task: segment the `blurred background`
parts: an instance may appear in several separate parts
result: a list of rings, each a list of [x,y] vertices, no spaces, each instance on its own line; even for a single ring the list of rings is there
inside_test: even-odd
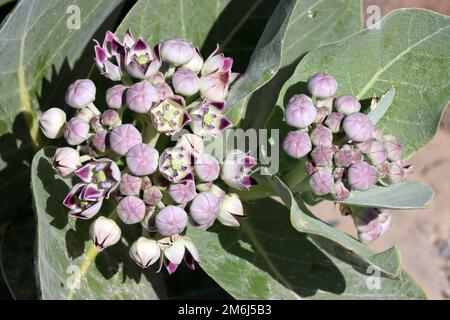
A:
[[[413,180],[419,180],[431,186],[435,191],[435,197],[429,209],[421,210],[396,211],[393,217],[393,221],[389,232],[371,246],[377,250],[383,250],[395,245],[400,248],[403,267],[418,283],[425,291],[429,299],[450,299],[450,151],[450,111],[448,107],[440,127],[435,138],[409,161],[414,167],[414,174],[408,179]],[[395,9],[409,7],[417,7],[426,8],[450,16],[450,0],[365,0],[365,7],[372,5],[379,5],[383,16]],[[352,235],[357,236],[351,218],[346,217],[340,217],[339,209],[331,203],[324,203],[314,210],[323,219]]]

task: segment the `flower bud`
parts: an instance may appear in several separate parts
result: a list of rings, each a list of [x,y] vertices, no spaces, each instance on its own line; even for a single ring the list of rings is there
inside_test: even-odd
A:
[[[333,163],[333,156],[335,152],[334,148],[330,147],[322,146],[316,146],[311,152],[311,157],[314,162],[315,166],[322,167],[331,167]]]
[[[188,69],[183,68],[178,70],[173,74],[172,79],[172,84],[176,93],[180,94],[187,97],[195,95],[199,91],[200,85],[200,80],[196,74],[192,71]]]
[[[308,78],[308,88],[311,94],[316,97],[324,99],[324,98],[328,98],[333,96],[337,90],[338,85],[336,80],[331,76],[325,73],[318,73]]]
[[[185,125],[191,121],[191,119],[185,108],[185,102],[183,98],[179,96],[173,96],[164,100],[150,110],[151,117],[153,124],[158,132],[169,134],[173,134],[177,132],[182,129]]]
[[[388,178],[389,183],[394,184],[400,183],[404,179],[405,175],[404,169],[402,165],[398,163],[392,163],[389,165],[389,169]]]
[[[159,160],[159,170],[162,176],[171,182],[179,182],[187,176],[192,173],[193,169],[193,164],[194,160],[192,154],[189,152],[180,148],[175,147],[165,149],[161,156]]]
[[[104,130],[104,128],[101,123],[101,117],[98,115],[93,117],[92,118],[89,122],[90,127],[96,132]]]
[[[220,202],[218,197],[213,194],[209,192],[202,192],[195,197],[190,206],[190,215],[194,221],[198,224],[200,228],[205,230],[210,227],[218,216],[220,211]]]
[[[365,154],[368,154],[370,151],[372,144],[372,142],[375,140],[370,139],[364,142],[358,143],[357,142],[356,146],[359,151]]]
[[[103,130],[96,133],[90,140],[88,144],[88,148],[91,153],[95,155],[99,153],[104,153],[106,150],[106,143],[107,131]]]
[[[134,146],[127,152],[126,157],[126,161],[128,168],[132,173],[136,175],[141,176],[149,175],[156,171],[158,164],[159,154],[157,150],[150,146],[146,144],[141,143]]]
[[[125,106],[125,100],[127,87],[121,84],[112,87],[107,90],[106,95],[106,102],[109,108],[114,109],[119,109]]]
[[[289,132],[283,142],[283,150],[290,156],[298,159],[303,157],[309,153],[312,149],[311,142],[310,138],[307,133],[299,130]]]
[[[337,180],[341,180],[343,177],[345,172],[345,168],[337,167],[333,170],[333,177],[337,182]]]
[[[65,125],[64,130],[64,137],[69,145],[78,145],[82,143],[88,139],[89,135],[89,128],[90,130],[89,124],[77,118],[73,118],[69,120],[69,122]]]
[[[171,184],[169,188],[169,194],[172,199],[177,203],[180,204],[184,204],[194,199],[197,194],[194,180],[190,179],[186,179],[176,184]]]
[[[193,58],[195,52],[191,44],[186,41],[179,39],[170,39],[163,42],[161,47],[161,51],[162,59],[166,62],[170,64],[178,66],[186,64]]]
[[[387,161],[384,162],[376,166],[376,168],[379,174],[379,181],[383,183],[385,179],[384,179],[389,173],[390,163]]]
[[[174,93],[171,87],[166,83],[157,83],[153,85],[156,91],[160,101],[162,101],[174,96]]]
[[[56,173],[60,175],[61,177],[66,178],[73,174],[74,171],[81,167],[81,163],[79,153],[78,151],[72,148],[68,147],[64,147],[62,148],[58,148],[56,151],[52,161],[52,166]]]
[[[129,109],[135,112],[140,113],[147,113],[155,103],[159,102],[159,97],[154,87],[150,83],[146,82],[140,82],[135,84],[126,91],[126,102]]]
[[[386,161],[387,159],[387,151],[383,143],[376,140],[372,141],[371,146],[369,152],[367,156],[371,163],[372,164],[376,166]]]
[[[380,210],[380,212],[378,216],[379,222],[381,224],[382,230],[380,236],[384,235],[388,230],[389,229],[392,222],[392,216],[390,210]]]
[[[202,76],[200,79],[200,94],[203,98],[214,101],[224,101],[228,94],[229,87],[232,81],[232,75],[230,71],[226,72],[217,72]]]
[[[318,125],[317,125],[315,129],[311,131],[310,137],[312,144],[316,146],[327,146],[331,147],[332,146],[333,136],[332,131],[328,128],[320,124]]]
[[[204,183],[202,184],[198,184],[197,186],[197,190],[200,192],[208,192],[212,193],[218,197],[219,199],[223,199],[225,197],[225,193],[221,188],[216,185],[209,183]]]
[[[120,240],[121,236],[121,229],[114,220],[110,219],[101,216],[95,220],[91,225],[89,230],[90,236],[95,246],[99,249],[104,249],[115,244]]]
[[[42,113],[39,118],[39,122],[40,128],[43,133],[47,138],[51,139],[55,139],[61,137],[63,133],[63,129],[65,124],[66,119],[66,115],[64,111],[58,108],[52,108]]]
[[[220,165],[218,161],[215,157],[205,153],[200,155],[196,158],[194,169],[197,176],[200,180],[206,182],[210,182],[215,180],[219,177],[220,171]]]
[[[343,201],[349,197],[350,196],[350,192],[341,180],[335,182],[332,194],[334,199],[337,201]]]
[[[354,163],[349,169],[348,172],[348,181],[351,187],[358,190],[362,191],[366,191],[373,186],[377,182],[378,178],[378,173],[375,167],[372,166],[365,162]]]
[[[374,126],[366,115],[358,112],[356,112],[346,117],[343,122],[343,127],[344,131],[348,138],[357,142],[364,142],[370,139],[374,128]]]
[[[65,98],[66,103],[72,107],[78,109],[84,108],[95,100],[96,93],[96,89],[95,85],[91,80],[87,79],[79,79],[70,85],[67,91]]]
[[[192,59],[186,64],[183,65],[183,68],[186,68],[192,71],[197,74],[200,72],[203,66],[204,61],[197,47],[195,47],[194,50],[194,55]]]
[[[125,156],[128,151],[134,146],[142,142],[142,137],[140,133],[133,125],[129,124],[124,124],[113,129],[110,134],[110,144],[113,151],[120,155]]]
[[[375,140],[377,140],[383,142],[383,137],[382,130],[380,128],[376,127],[375,126],[372,134],[372,138]]]
[[[223,225],[233,227],[240,227],[239,221],[235,217],[244,217],[245,215],[242,203],[238,196],[235,194],[228,194],[224,196],[224,197],[220,205],[220,212],[218,218],[217,218]]]
[[[150,186],[150,187],[145,188],[143,194],[143,199],[146,205],[152,206],[156,206],[162,199],[163,197],[162,193],[159,188],[154,186]]]
[[[78,110],[75,117],[89,124],[94,117],[96,117],[96,114],[89,108],[81,108],[83,109],[78,109]]]
[[[121,124],[121,120],[119,113],[116,110],[108,109],[103,112],[101,119],[102,124],[108,127],[114,127]]]
[[[361,105],[357,98],[351,95],[344,95],[339,97],[338,97],[335,102],[335,106],[337,111],[345,115],[349,115],[353,113],[358,112],[361,110]]]
[[[345,168],[350,166],[350,165],[354,163],[354,153],[356,152],[353,147],[353,146],[346,144],[340,148],[334,155],[334,159],[336,166]]]
[[[388,160],[393,161],[397,161],[401,160],[403,153],[403,149],[399,141],[394,137],[390,135],[386,135],[388,136],[384,136],[384,141],[385,145],[388,155]]]
[[[144,237],[141,237],[131,245],[129,252],[131,258],[142,268],[147,268],[151,265],[155,263],[160,257],[161,253],[160,247],[156,241],[152,239],[148,239]]]
[[[333,191],[334,181],[333,177],[330,171],[328,170],[319,170],[312,174],[309,181],[309,184],[314,194],[320,196],[328,194]]]
[[[356,227],[358,231],[358,236],[361,241],[365,243],[370,243],[374,241],[379,238],[382,232],[382,227],[379,221],[379,211],[375,208],[365,208],[354,214],[353,215],[354,222]]]
[[[177,148],[181,148],[189,152],[195,156],[198,156],[204,153],[204,144],[202,138],[194,134],[183,134],[178,140],[176,146]]]
[[[256,183],[252,177],[250,176],[252,168],[256,166],[256,159],[249,154],[244,152],[236,149],[229,152],[226,156],[223,163],[222,168],[221,177],[224,182],[229,186],[236,189],[241,190],[247,190]]]
[[[142,183],[142,179],[139,177],[134,176],[127,173],[123,173],[119,187],[119,189],[121,194],[127,196],[139,196],[140,190]]]
[[[305,170],[309,176],[310,175],[311,175],[318,170],[318,168],[314,166],[314,164],[308,161],[309,162],[306,162],[305,166]]]
[[[329,109],[325,107],[316,107],[317,114],[315,120],[314,118],[314,123],[317,124],[318,124],[322,123],[331,112],[330,109]]]
[[[187,225],[188,219],[187,213],[181,208],[173,205],[169,205],[163,209],[157,214],[155,222],[157,228],[159,232],[162,236],[172,236],[181,233],[185,229]]]
[[[317,115],[317,111],[312,102],[310,98],[304,95],[296,95],[291,98],[286,108],[285,113],[285,119],[287,124],[294,127],[299,128],[306,128],[312,124]]]
[[[125,224],[134,224],[142,221],[145,215],[146,210],[145,203],[139,198],[135,196],[125,196],[118,204],[116,210],[118,215]]]
[[[325,125],[334,133],[336,133],[341,131],[341,124],[344,117],[343,114],[336,112],[334,112],[329,115],[328,116],[325,121]]]

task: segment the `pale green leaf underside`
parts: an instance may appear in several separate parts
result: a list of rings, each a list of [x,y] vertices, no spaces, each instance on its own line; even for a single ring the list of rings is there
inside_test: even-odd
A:
[[[424,208],[428,207],[434,195],[434,191],[428,186],[419,182],[403,182],[403,183],[392,185],[388,187],[378,186],[374,186],[368,192],[364,192],[353,190],[349,198],[341,203],[363,207],[371,207],[397,209],[402,210]]]
[[[46,299],[156,299],[166,297],[161,274],[156,274],[154,269],[143,272],[129,257],[127,244],[128,240],[126,235],[134,229],[121,226],[124,236],[118,244],[99,253],[94,248],[88,236],[88,229],[91,221],[82,221],[68,217],[67,209],[62,205],[62,201],[69,188],[69,182],[59,178],[55,175],[51,167],[50,160],[55,148],[47,148],[38,152],[34,158],[32,166],[32,184],[37,223],[36,248],[36,258],[37,280],[41,298]]]
[[[383,95],[374,107],[374,109],[370,111],[367,115],[373,124],[377,124],[382,118],[384,114],[385,114],[392,103],[395,96],[395,88],[391,88],[385,95]]]
[[[190,227],[187,235],[192,238],[199,250],[201,257],[200,265],[216,282],[236,299],[420,299],[425,298],[424,293],[405,272],[401,272],[401,279],[392,279],[382,276],[379,290],[370,290],[367,284],[368,276],[372,273],[367,271],[367,265],[356,259],[350,264],[342,261],[352,261],[353,257],[339,246],[322,238],[309,239],[306,235],[295,231],[289,223],[289,212],[285,207],[269,198],[246,204],[247,219],[241,220],[241,229],[235,229],[217,226],[206,232]],[[378,259],[387,259],[385,254],[383,257],[374,257],[378,264],[386,263]]]
[[[368,29],[333,44],[313,50],[301,61],[293,75],[282,88],[277,104],[284,105],[289,96],[302,90],[307,79],[310,75],[320,71],[331,73],[339,81],[338,95],[348,93],[355,95],[361,100],[369,101],[374,96],[380,97],[392,87],[396,87],[396,96],[391,106],[378,124],[385,134],[391,134],[399,138],[405,150],[405,156],[412,154],[425,145],[435,134],[443,111],[450,99],[450,86],[448,82],[450,71],[450,18],[430,11],[415,9],[401,9],[393,12],[381,20],[378,28]]]

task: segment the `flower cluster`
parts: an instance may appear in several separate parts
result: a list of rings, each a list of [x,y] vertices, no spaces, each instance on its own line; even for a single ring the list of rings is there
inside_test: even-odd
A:
[[[306,158],[306,171],[309,176],[309,187],[316,196],[330,196],[337,201],[343,201],[351,195],[352,190],[366,191],[378,183],[384,185],[400,183],[410,171],[410,167],[404,165],[402,161],[403,148],[395,137],[390,135],[383,135],[381,129],[376,127],[371,121],[368,116],[361,112],[361,105],[357,98],[348,94],[335,97],[338,86],[337,82],[331,75],[324,73],[319,73],[310,77],[308,81],[308,88],[312,97],[302,94],[298,94],[291,97],[285,109],[285,120],[288,125],[297,129],[288,133],[283,142],[283,149],[290,156],[297,159]],[[369,236],[364,236],[365,241],[376,238],[373,234]]]
[[[224,192],[223,186],[227,185],[238,190],[248,190],[254,182],[250,176],[257,161],[249,154],[236,150],[227,154],[223,162],[206,152],[203,137],[215,137],[232,124],[223,113],[225,102],[229,87],[238,74],[231,72],[233,60],[219,52],[218,48],[204,61],[198,50],[185,40],[170,39],[151,47],[141,38],[135,40],[128,31],[122,42],[111,32],[107,32],[104,42],[95,46],[96,63],[102,75],[113,81],[122,81],[106,91],[106,108],[101,112],[94,104],[97,92],[95,84],[89,79],[78,80],[69,86],[66,96],[66,103],[77,111],[67,122],[65,111],[54,107],[41,115],[40,124],[43,134],[53,140],[62,136],[71,147],[57,148],[52,164],[57,174],[65,178],[76,176],[80,182],[75,184],[63,201],[71,216],[82,219],[90,219],[99,213],[105,198],[116,202],[114,217],[99,216],[91,225],[90,234],[96,248],[104,249],[117,243],[121,237],[120,224],[142,224],[143,234],[130,247],[130,257],[144,269],[158,261],[172,274],[183,260],[192,269],[200,257],[192,241],[183,234],[189,222],[198,228],[207,229],[217,220],[226,226],[239,227],[238,219],[245,216],[241,201],[236,194]],[[174,145],[168,145],[160,151],[154,147],[160,134],[181,136]],[[189,123],[191,132],[180,131]]]

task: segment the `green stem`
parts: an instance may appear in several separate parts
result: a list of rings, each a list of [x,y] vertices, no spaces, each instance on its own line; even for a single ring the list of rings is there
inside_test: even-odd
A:
[[[154,128],[153,124],[148,120],[145,123],[144,121],[143,139],[143,143],[145,143],[149,145],[154,147],[156,144],[160,135],[158,131]]]
[[[122,83],[127,86],[131,86],[135,83],[133,81],[129,75],[124,74],[121,79]]]

